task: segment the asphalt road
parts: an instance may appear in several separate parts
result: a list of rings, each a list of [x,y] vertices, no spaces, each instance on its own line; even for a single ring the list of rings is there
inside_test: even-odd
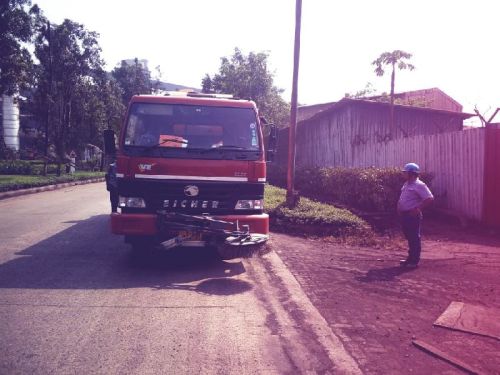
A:
[[[158,253],[139,261],[131,256],[128,247],[121,238],[110,234],[107,196],[103,183],[98,183],[8,199],[0,202],[0,374],[88,374],[231,373],[360,373],[358,366],[312,304],[275,252],[256,258],[243,260],[221,261],[208,249],[185,249]],[[286,249],[286,244],[273,242],[272,247]]]

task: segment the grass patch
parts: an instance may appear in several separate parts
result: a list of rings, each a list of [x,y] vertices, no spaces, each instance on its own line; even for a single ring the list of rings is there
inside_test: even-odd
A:
[[[100,172],[77,172],[73,174],[66,174],[59,176],[40,176],[36,175],[34,176],[24,175],[0,175],[0,192],[23,189],[63,183],[104,177],[104,173]]]
[[[347,210],[338,208],[331,205],[318,202],[302,197],[297,207],[292,209],[285,206],[286,194],[286,190],[270,185],[266,185],[264,210],[270,215],[270,222],[273,230],[292,232],[299,234],[307,234],[325,236],[333,236],[340,237],[354,235],[364,235],[371,233],[371,229],[365,221]]]

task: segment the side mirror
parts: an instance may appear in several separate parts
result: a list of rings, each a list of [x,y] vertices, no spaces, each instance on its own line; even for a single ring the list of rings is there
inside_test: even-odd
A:
[[[277,150],[277,146],[278,136],[277,127],[273,124],[269,124],[270,132],[268,139],[268,143],[266,151],[266,160],[269,161],[273,161]]]
[[[115,155],[116,153],[115,133],[112,129],[107,129],[103,131],[105,155]]]

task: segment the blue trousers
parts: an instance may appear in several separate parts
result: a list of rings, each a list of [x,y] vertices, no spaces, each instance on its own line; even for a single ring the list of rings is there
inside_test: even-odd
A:
[[[407,214],[403,214],[401,218],[401,223],[403,232],[408,242],[409,249],[408,256],[408,262],[417,264],[420,260],[421,248],[421,238],[420,231],[422,219],[421,215],[416,216],[412,216]]]

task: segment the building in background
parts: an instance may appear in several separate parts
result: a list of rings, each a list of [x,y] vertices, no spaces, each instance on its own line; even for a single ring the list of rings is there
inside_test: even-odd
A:
[[[395,104],[410,106],[415,107],[420,107],[447,111],[456,112],[463,112],[463,107],[461,104],[438,88],[432,88],[428,89],[409,91],[395,94]],[[326,103],[298,106],[297,122],[305,121],[320,112],[329,108],[338,102],[328,102]],[[379,95],[375,96],[370,96],[356,99],[390,103],[390,97],[387,95]]]
[[[393,140],[421,135],[431,135],[463,130],[465,120],[476,115],[457,111],[453,111],[419,106],[395,104],[394,109],[395,129],[392,135],[389,125],[390,111],[390,103],[377,100],[344,98],[339,101],[320,105],[299,107],[299,116],[300,120],[297,125],[296,162],[298,166],[336,166],[351,167],[350,162],[352,156],[358,147],[371,142],[384,143]],[[277,162],[284,165],[287,161],[288,149],[288,127],[280,131]]]
[[[410,91],[394,94],[395,104],[415,106],[448,111],[455,112],[463,112],[463,106],[451,97],[438,88],[429,88],[420,90]],[[387,101],[391,100],[387,94],[386,96],[372,96],[364,98],[366,99],[378,101],[384,99]]]

